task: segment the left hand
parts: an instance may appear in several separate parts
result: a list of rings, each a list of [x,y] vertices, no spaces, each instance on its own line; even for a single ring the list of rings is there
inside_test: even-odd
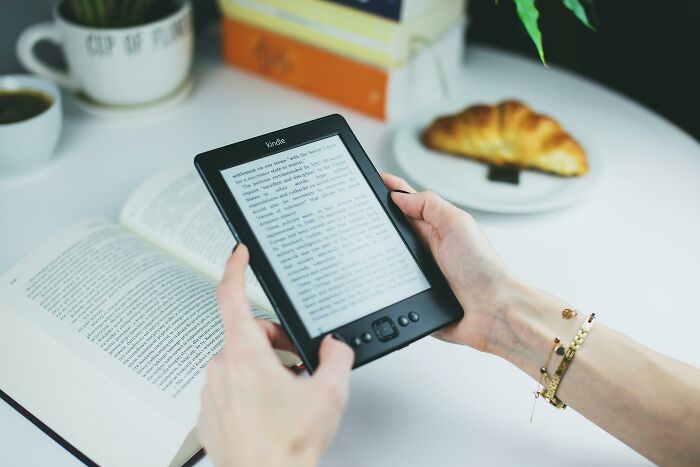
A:
[[[249,255],[245,245],[239,244],[228,261],[223,279],[217,290],[217,297],[225,330],[225,342],[221,353],[211,361],[207,369],[207,383],[202,392],[202,408],[197,427],[198,435],[213,463],[218,466],[308,466],[317,464],[322,454],[333,439],[348,397],[348,385],[354,354],[351,348],[327,335],[320,348],[320,364],[312,378],[299,378],[280,364],[271,346],[293,350],[281,328],[265,322],[255,323],[244,289],[244,277]]]

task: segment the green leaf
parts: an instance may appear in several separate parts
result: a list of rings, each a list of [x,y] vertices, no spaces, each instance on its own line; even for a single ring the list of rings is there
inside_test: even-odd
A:
[[[516,7],[517,13],[527,32],[536,47],[542,63],[546,65],[543,50],[541,33],[538,24],[539,13],[535,5],[535,0],[514,0]]]
[[[593,26],[590,22],[584,8],[581,4],[579,0],[563,0],[563,4],[585,25],[590,29],[594,31],[597,29]]]

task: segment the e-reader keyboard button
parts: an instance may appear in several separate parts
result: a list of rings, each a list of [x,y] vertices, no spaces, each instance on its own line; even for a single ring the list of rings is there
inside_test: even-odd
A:
[[[379,319],[372,324],[373,329],[378,338],[382,341],[387,341],[394,338],[398,336],[398,330],[390,318],[386,317]]]
[[[362,340],[366,343],[370,343],[373,339],[373,335],[368,332],[364,332],[361,336]]]
[[[410,321],[415,322],[419,321],[419,315],[417,312],[413,311],[411,311],[410,313],[409,311],[408,317]]]
[[[352,346],[356,348],[360,347],[360,346],[362,343],[362,341],[360,337],[354,337],[351,341]]]
[[[402,315],[403,316],[399,316],[397,320],[398,324],[403,327],[408,326],[409,322],[410,323],[408,318],[407,317]]]

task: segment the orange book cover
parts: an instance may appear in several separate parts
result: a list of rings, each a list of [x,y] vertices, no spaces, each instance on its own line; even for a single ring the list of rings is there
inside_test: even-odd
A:
[[[222,47],[224,60],[228,63],[254,73],[338,103],[383,120],[387,119],[387,95],[389,80],[388,72],[280,35],[248,24],[232,18],[225,17],[222,21]]]

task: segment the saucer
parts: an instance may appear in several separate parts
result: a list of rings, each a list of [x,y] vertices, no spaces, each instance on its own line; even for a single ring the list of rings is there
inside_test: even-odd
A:
[[[193,79],[190,77],[171,93],[157,100],[142,104],[121,106],[117,105],[102,104],[93,100],[81,92],[71,94],[76,105],[84,111],[92,115],[107,118],[119,118],[149,115],[159,113],[175,107],[185,100],[192,90],[193,86]]]

